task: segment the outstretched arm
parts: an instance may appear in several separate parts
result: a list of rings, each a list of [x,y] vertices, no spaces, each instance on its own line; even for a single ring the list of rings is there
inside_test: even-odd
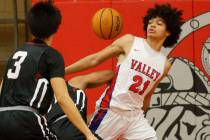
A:
[[[71,85],[80,89],[85,90],[87,88],[92,88],[97,87],[108,82],[113,78],[114,74],[115,73],[111,70],[105,70],[103,71],[93,72],[89,74],[85,75],[77,76],[73,78],[68,81]]]
[[[94,54],[89,55],[85,57],[71,65],[66,67],[65,69],[65,73],[68,74],[85,70],[96,66],[100,64],[106,60],[113,57],[117,57],[122,54],[122,55],[126,53],[126,47],[130,45],[129,43],[133,41],[133,36],[131,35],[125,35],[115,41],[109,46],[98,52]]]
[[[122,47],[117,46],[112,44],[112,45],[109,46],[99,52],[96,53],[91,55],[87,56],[71,65],[66,67],[65,69],[65,73],[68,74],[81,71],[94,67],[100,64],[106,60],[115,56],[117,56],[121,53],[123,52],[121,48]]]

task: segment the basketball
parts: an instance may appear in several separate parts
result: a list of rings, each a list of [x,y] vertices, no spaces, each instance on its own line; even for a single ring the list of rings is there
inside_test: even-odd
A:
[[[99,10],[94,14],[94,15],[92,19],[92,26],[93,30],[98,37],[104,39],[109,40],[107,39],[112,39],[117,36],[121,32],[122,28],[122,18],[118,11],[112,8],[103,8]]]

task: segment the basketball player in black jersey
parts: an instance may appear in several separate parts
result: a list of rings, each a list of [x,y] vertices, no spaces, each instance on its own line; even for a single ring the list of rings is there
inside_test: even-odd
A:
[[[105,70],[107,71],[103,71],[95,72],[85,75],[75,77],[69,80],[67,83],[69,94],[74,102],[81,115],[86,122],[87,122],[87,116],[86,118],[87,112],[87,98],[85,92],[86,88],[92,88],[97,87],[105,83],[109,82],[112,78],[114,74],[113,71]],[[49,112],[47,116],[50,128],[52,128],[52,129],[60,140],[84,140],[85,136],[70,122],[68,120],[66,116],[61,109],[56,100],[55,100],[52,106],[52,108]],[[97,137],[100,139],[98,136]]]
[[[64,62],[62,57],[58,51],[50,47],[53,36],[56,33],[61,22],[61,18],[60,11],[50,2],[37,2],[30,10],[27,16],[27,22],[34,39],[33,41],[26,43],[12,54],[8,61],[3,81],[0,99],[0,140],[53,140],[58,138],[48,128],[46,119],[44,116],[48,110],[53,98],[53,92],[56,97],[57,101],[67,116],[76,127],[78,127],[88,140],[96,140],[95,136],[91,132],[86,125],[85,121],[82,118],[70,97],[69,97],[65,81],[64,80]]]

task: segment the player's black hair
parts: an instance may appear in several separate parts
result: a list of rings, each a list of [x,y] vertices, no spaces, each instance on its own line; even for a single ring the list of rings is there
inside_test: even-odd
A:
[[[182,30],[181,29],[181,25],[183,24],[182,17],[182,13],[183,11],[176,8],[172,8],[170,4],[166,3],[168,4],[163,4],[161,5],[155,4],[155,7],[153,8],[148,9],[147,13],[143,19],[144,26],[144,30],[146,33],[149,20],[151,20],[153,18],[159,17],[163,19],[166,25],[166,30],[170,32],[170,34],[166,39],[163,44],[163,46],[168,47],[172,47],[178,41],[180,34]]]
[[[34,36],[39,39],[43,39],[47,38],[53,34],[56,33],[61,23],[61,17],[60,10],[54,6],[52,1],[41,1],[37,3],[36,3],[30,10],[27,15],[27,19],[26,20],[29,27],[29,29]]]

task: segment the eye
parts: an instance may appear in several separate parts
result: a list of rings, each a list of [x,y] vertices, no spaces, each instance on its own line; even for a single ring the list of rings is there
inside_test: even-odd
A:
[[[149,20],[148,23],[148,24],[152,24],[153,22],[153,20]]]
[[[163,25],[163,22],[162,21],[158,21],[157,24],[159,25]]]

